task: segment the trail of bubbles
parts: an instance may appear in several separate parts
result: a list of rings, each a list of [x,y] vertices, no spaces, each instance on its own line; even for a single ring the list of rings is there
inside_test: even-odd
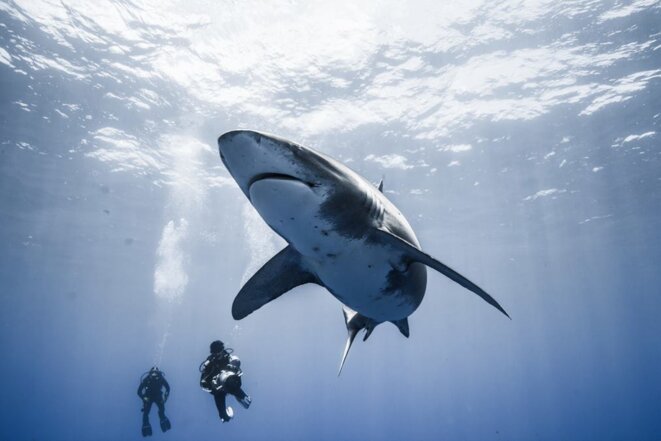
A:
[[[187,238],[189,225],[185,218],[181,218],[176,224],[174,220],[170,220],[164,227],[157,251],[157,261],[154,273],[154,293],[158,298],[172,302],[181,300],[188,283],[188,276],[184,266],[187,257],[183,249],[183,242]]]
[[[164,227],[157,250],[157,260],[154,271],[154,293],[159,302],[159,311],[156,317],[157,326],[161,328],[161,339],[156,348],[154,359],[154,365],[160,366],[170,334],[171,323],[176,305],[180,304],[188,284],[188,276],[185,267],[188,257],[184,250],[184,244],[189,232],[189,225],[186,219],[182,218],[177,222],[171,219]]]
[[[168,308],[168,316],[165,322],[165,328],[160,342],[157,347],[155,355],[153,361],[153,366],[159,366],[161,365],[167,342],[170,335],[170,331],[172,314],[172,308]]]
[[[169,201],[165,209],[172,217],[164,226],[156,252],[156,261],[153,278],[153,292],[159,303],[159,309],[155,319],[161,331],[161,337],[155,351],[154,361],[160,364],[163,358],[170,335],[170,331],[175,311],[185,295],[189,280],[186,268],[189,258],[187,251],[187,245],[191,230],[189,222],[184,216],[194,219],[199,207],[204,204],[210,183],[208,181],[209,175],[203,166],[209,161],[202,160],[204,156],[214,153],[209,146],[192,137],[180,135],[165,135],[158,141],[168,168],[162,173],[169,188]]]
[[[283,247],[284,241],[274,234],[252,206],[249,202],[245,202],[242,211],[242,217],[244,229],[244,235],[249,251],[250,259],[241,279],[241,286],[265,263],[276,254],[277,250]],[[238,337],[241,333],[241,328],[239,324],[235,324],[231,332],[232,337]]]
[[[241,286],[265,263],[276,254],[276,251],[280,248],[276,242],[279,238],[273,233],[249,202],[245,202],[242,211],[242,216],[244,224],[244,233],[250,253],[250,260],[244,273],[241,280]],[[285,242],[280,239],[279,242]]]

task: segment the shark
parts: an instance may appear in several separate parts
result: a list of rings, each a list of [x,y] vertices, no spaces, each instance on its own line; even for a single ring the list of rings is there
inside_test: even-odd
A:
[[[240,320],[298,286],[310,283],[324,287],[341,303],[348,335],[338,371],[339,377],[356,335],[364,330],[364,342],[378,325],[387,322],[394,324],[405,337],[410,337],[408,318],[422,302],[426,290],[428,266],[480,297],[509,318],[508,314],[494,298],[466,277],[424,252],[410,224],[383,192],[383,180],[376,186],[342,163],[316,150],[276,136],[251,130],[236,130],[222,134],[217,140],[221,160],[248,200],[271,229],[287,242],[287,246],[269,260],[243,285],[232,304],[232,315],[235,320]]]

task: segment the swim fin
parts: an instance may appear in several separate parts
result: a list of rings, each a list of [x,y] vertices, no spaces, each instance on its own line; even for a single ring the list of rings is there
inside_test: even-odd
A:
[[[233,418],[234,414],[232,407],[228,406],[226,408],[226,413],[227,417],[225,418],[221,417],[221,420],[223,423],[228,422]]]
[[[241,405],[246,409],[248,409],[251,403],[251,399],[250,396],[246,395],[244,397],[238,400]]]
[[[162,432],[165,432],[171,429],[171,424],[168,418],[166,417],[164,417],[164,418],[160,420],[160,425]]]
[[[152,436],[152,428],[150,424],[149,423],[142,426],[142,435],[143,437]]]

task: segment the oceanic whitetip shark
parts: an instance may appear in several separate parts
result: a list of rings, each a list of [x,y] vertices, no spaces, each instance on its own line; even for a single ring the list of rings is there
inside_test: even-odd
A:
[[[350,348],[358,332],[365,328],[365,341],[379,323],[392,322],[408,339],[409,329],[407,317],[417,309],[425,294],[427,278],[426,267],[431,267],[476,294],[509,317],[497,301],[471,281],[422,251],[412,228],[404,217],[382,192],[382,181],[378,188],[341,163],[319,152],[284,139],[254,131],[240,130],[226,133],[219,137],[218,144],[221,159],[243,192],[267,224],[289,244],[272,258],[241,288],[232,305],[232,315],[237,321],[297,286],[311,282],[323,286],[342,303],[348,335],[338,374],[342,369]]]

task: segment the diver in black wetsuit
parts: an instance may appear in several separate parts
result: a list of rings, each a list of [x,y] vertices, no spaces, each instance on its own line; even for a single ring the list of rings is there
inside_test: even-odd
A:
[[[154,366],[142,376],[137,392],[138,396],[143,400],[143,419],[142,436],[152,436],[152,429],[149,420],[149,413],[154,402],[157,406],[161,429],[164,432],[171,428],[170,421],[165,415],[164,403],[167,401],[170,391],[170,387],[162,372],[158,368]]]
[[[251,399],[242,389],[240,362],[239,358],[232,355],[232,349],[226,349],[220,339],[211,343],[210,348],[211,353],[207,358],[200,366],[201,377],[200,382],[202,389],[212,394],[222,422],[228,422],[233,416],[233,411],[231,407],[227,406],[225,400],[228,393],[234,396],[244,408],[248,408],[251,403]]]

